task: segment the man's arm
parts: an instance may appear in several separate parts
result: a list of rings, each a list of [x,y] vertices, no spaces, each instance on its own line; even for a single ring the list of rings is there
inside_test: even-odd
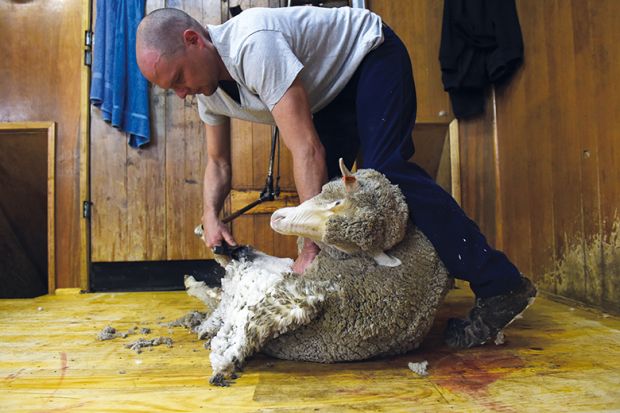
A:
[[[207,147],[207,164],[204,176],[204,207],[202,220],[204,228],[204,240],[209,249],[220,244],[223,239],[230,245],[236,244],[226,225],[220,221],[219,214],[223,206],[225,198],[229,194],[231,187],[231,160],[230,137],[230,121],[228,120],[222,124],[213,126],[205,123],[205,128]]]
[[[322,186],[327,180],[327,170],[325,158],[325,151],[313,124],[306,91],[298,77],[292,84],[272,110],[272,114],[281,134],[283,141],[292,154],[295,185],[301,202],[306,200],[320,193]],[[318,253],[318,247],[311,241],[306,239],[302,250],[293,267],[294,272],[302,273]]]

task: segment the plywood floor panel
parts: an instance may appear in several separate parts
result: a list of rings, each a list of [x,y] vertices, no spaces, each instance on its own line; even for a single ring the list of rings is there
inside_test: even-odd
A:
[[[382,412],[475,412],[490,411],[513,412],[620,411],[620,318],[587,309],[575,308],[542,298],[506,331],[507,344],[460,351],[451,350],[441,344],[441,334],[447,318],[465,313],[473,298],[465,290],[452,291],[430,334],[419,350],[406,355],[371,361],[330,365],[282,361],[260,355],[252,359],[234,385],[228,388],[211,387],[207,381],[210,370],[207,351],[195,336],[180,328],[171,329],[158,323],[171,321],[202,306],[182,292],[81,294],[60,295],[21,300],[0,300],[0,410],[4,412],[65,411],[70,412],[194,412],[199,411],[256,412],[344,412],[351,411]],[[136,339],[138,335],[101,342],[94,337],[107,324],[123,332],[135,326],[152,328],[152,335],[170,336],[175,340],[172,348],[159,346],[138,355],[122,345]],[[428,377],[419,377],[407,368],[407,362],[429,361]]]

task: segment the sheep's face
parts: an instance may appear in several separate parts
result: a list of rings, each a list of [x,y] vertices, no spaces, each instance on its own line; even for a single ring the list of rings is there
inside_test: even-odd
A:
[[[408,209],[403,196],[397,186],[393,185],[379,172],[372,170],[359,170],[355,175],[351,174],[341,161],[342,179],[333,181],[324,185],[322,193],[296,207],[279,209],[272,215],[271,226],[277,232],[288,235],[295,235],[309,238],[321,244],[328,245],[350,254],[362,251],[374,254],[387,250],[404,238],[408,215]]]

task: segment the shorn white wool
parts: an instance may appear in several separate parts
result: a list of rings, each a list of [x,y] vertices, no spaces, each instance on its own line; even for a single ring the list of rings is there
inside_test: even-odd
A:
[[[257,257],[252,261],[232,261],[225,267],[226,275],[222,280],[222,294],[221,303],[206,321],[196,330],[201,338],[213,337],[210,344],[211,350],[210,356],[211,366],[215,373],[226,371],[237,362],[241,362],[246,356],[245,351],[248,347],[247,342],[246,327],[254,313],[252,308],[268,294],[271,289],[283,278],[283,274],[291,271],[293,260],[286,258],[278,258],[257,252]]]

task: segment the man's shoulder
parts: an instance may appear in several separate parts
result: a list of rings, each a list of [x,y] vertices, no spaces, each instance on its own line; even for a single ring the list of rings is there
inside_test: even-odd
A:
[[[243,11],[242,13],[229,20],[221,25],[215,26],[210,26],[209,30],[217,46],[224,46],[230,54],[235,54],[254,34],[269,31],[277,30],[278,24],[276,21],[277,17],[273,16],[273,12],[280,9],[274,8],[254,7]]]
[[[248,32],[265,29],[270,27],[274,13],[277,13],[278,8],[254,7],[247,9],[224,24],[226,24],[234,27],[238,30],[242,30]]]

